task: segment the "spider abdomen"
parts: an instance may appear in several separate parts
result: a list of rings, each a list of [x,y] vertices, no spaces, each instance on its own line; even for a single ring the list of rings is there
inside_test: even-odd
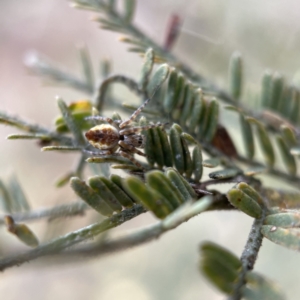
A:
[[[89,143],[94,147],[102,150],[111,149],[115,147],[120,139],[120,136],[118,131],[114,126],[107,124],[102,124],[96,126],[92,128],[87,132],[86,131],[85,135]]]

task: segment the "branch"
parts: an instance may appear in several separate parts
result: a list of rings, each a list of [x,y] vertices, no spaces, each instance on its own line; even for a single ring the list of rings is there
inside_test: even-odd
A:
[[[80,255],[91,256],[100,256],[117,252],[140,245],[158,238],[166,232],[175,228],[202,212],[208,211],[215,202],[215,200],[208,196],[194,203],[188,202],[183,205],[177,210],[171,214],[165,219],[157,223],[131,232],[123,235],[123,236],[106,240],[102,240],[95,245],[74,249],[72,249],[62,253],[56,253],[59,255],[64,255],[69,257],[71,255],[76,256]]]
[[[29,122],[25,121],[18,117],[9,115],[9,114],[0,111],[0,123],[16,127],[26,132],[37,134],[41,134],[44,135],[43,138],[47,138],[51,140],[58,141],[62,143],[62,145],[72,145],[73,143],[71,138],[51,131],[46,128],[36,124],[30,124]],[[10,136],[7,138],[12,139],[16,139],[19,137],[17,136]],[[29,138],[29,136],[27,137],[21,136],[18,138]],[[36,138],[40,138],[38,135]],[[34,138],[33,135],[32,138]]]
[[[64,83],[69,86],[73,88],[83,92],[91,95],[93,92],[93,87],[87,81],[77,77],[72,74],[60,69],[60,68],[46,58],[42,57],[38,54],[34,52],[29,52],[26,56],[24,60],[25,65],[35,74],[45,77],[59,83]]]
[[[108,218],[101,222],[93,224],[70,233],[37,247],[30,251],[21,254],[17,254],[13,256],[0,260],[0,271],[4,271],[6,268],[18,265],[28,261],[33,260],[39,257],[57,253],[65,249],[75,245],[79,243],[90,239],[109,229],[116,227],[133,218],[147,211],[139,204],[131,208],[123,211]]]
[[[263,164],[259,162],[255,161],[239,155],[236,159],[241,162],[254,167],[263,167],[267,168],[267,173],[274,176],[284,180],[285,181],[290,184],[293,184],[296,188],[300,189],[299,188],[300,177],[288,174],[277,169],[272,168],[268,168]]]
[[[86,210],[91,208],[88,205],[81,201],[82,202],[75,202],[77,203],[59,205],[52,208],[41,209],[37,210],[19,213],[11,214],[11,216],[14,220],[15,222],[32,221],[43,218],[49,218],[49,220],[51,220],[62,217],[68,217],[72,216],[83,215],[85,211]],[[1,225],[5,224],[4,220],[4,216],[3,216],[1,217],[0,218],[0,225]]]
[[[94,19],[102,24],[104,29],[120,32],[131,37],[120,39],[137,47],[130,50],[142,53],[146,51],[149,47],[153,48],[159,59],[164,60],[183,72],[191,81],[196,82],[201,85],[204,92],[212,93],[228,104],[236,106],[242,112],[247,115],[260,120],[266,125],[269,130],[279,132],[280,125],[284,123],[287,124],[286,120],[277,114],[273,114],[272,118],[265,117],[266,111],[257,112],[241,102],[237,102],[227,91],[217,86],[210,80],[201,74],[195,72],[188,66],[175,56],[167,49],[161,46],[149,37],[130,21],[129,21],[121,14],[116,11],[114,7],[104,2],[95,2],[83,0],[74,0],[74,7],[100,12],[105,14],[107,19],[102,18]],[[300,134],[300,129],[293,126],[297,133],[298,139]],[[275,119],[283,119],[279,123],[274,124]]]
[[[233,293],[227,300],[240,300],[242,296],[241,291],[242,287],[246,284],[246,276],[248,272],[252,270],[256,261],[258,253],[262,244],[263,235],[261,233],[261,229],[264,221],[265,215],[265,210],[263,210],[263,216],[259,219],[255,219],[250,232],[248,239],[241,257],[242,269],[239,275],[238,281],[235,286]]]
[[[111,75],[100,82],[98,86],[97,91],[95,98],[93,102],[98,111],[102,111],[103,106],[106,93],[107,92],[110,85],[110,84],[115,83],[121,83],[128,87],[131,91],[133,91],[138,95],[142,95],[146,100],[147,96],[141,89],[140,89],[138,84],[135,80],[123,75]]]

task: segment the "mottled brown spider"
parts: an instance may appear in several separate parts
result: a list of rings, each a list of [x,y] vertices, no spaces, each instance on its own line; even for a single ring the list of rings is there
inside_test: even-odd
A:
[[[142,165],[133,157],[135,153],[142,156],[147,156],[142,152],[136,148],[143,148],[145,143],[145,136],[139,133],[144,130],[149,130],[149,129],[166,125],[160,123],[143,126],[131,126],[132,123],[151,99],[149,97],[130,117],[130,118],[124,121],[120,120],[114,120],[108,117],[96,116],[87,117],[86,119],[96,121],[105,122],[108,124],[101,124],[93,127],[84,134],[91,145],[100,150],[96,151],[91,151],[85,150],[88,154],[97,156],[108,155],[121,156],[128,159],[139,168],[143,169]]]

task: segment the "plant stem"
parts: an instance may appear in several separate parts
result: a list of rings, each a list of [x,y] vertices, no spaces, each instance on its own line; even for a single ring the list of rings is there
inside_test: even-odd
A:
[[[253,224],[246,244],[243,252],[241,256],[242,269],[239,275],[238,281],[234,289],[233,294],[227,300],[240,300],[242,296],[241,291],[242,287],[246,284],[246,276],[248,272],[252,270],[256,261],[258,253],[262,244],[263,235],[261,234],[261,230],[265,216],[265,210],[263,210],[263,214],[261,218],[255,220]]]
[[[80,6],[78,8],[94,10],[105,14],[108,20],[113,21],[117,24],[115,29],[120,32],[122,32],[136,39],[137,45],[140,45],[141,49],[146,50],[151,47],[159,57],[163,59],[176,68],[182,71],[191,81],[196,82],[201,85],[201,88],[206,92],[216,94],[214,95],[228,104],[236,106],[242,112],[246,115],[259,119],[273,132],[279,132],[281,124],[287,123],[288,122],[274,112],[274,118],[269,118],[263,117],[265,112],[258,112],[250,108],[246,105],[233,99],[227,91],[219,87],[211,81],[201,74],[198,73],[181,61],[167,49],[161,46],[150,38],[135,25],[126,21],[123,16],[113,9],[112,9],[105,3],[94,3],[90,2]],[[274,125],[274,119],[277,118],[281,119],[283,121]],[[299,129],[293,125],[297,133],[297,137],[299,138]],[[80,4],[81,0],[73,1]],[[134,40],[130,42],[134,44]]]
[[[41,245],[30,251],[21,254],[17,254],[13,256],[5,258],[0,261],[0,271],[4,271],[6,268],[21,264],[28,261],[33,260],[39,257],[57,253],[65,249],[75,245],[79,243],[93,238],[101,233],[118,226],[142,213],[147,211],[139,204],[123,211],[108,218],[101,222],[93,224],[73,232],[67,234],[49,242],[45,244]]]
[[[101,256],[106,254],[110,254],[134,247],[156,239],[168,231],[175,228],[202,212],[210,210],[210,207],[217,201],[210,197],[206,197],[196,202],[187,204],[186,207],[182,207],[170,215],[165,219],[155,224],[139,229],[135,230],[120,237],[110,239],[106,240],[102,240],[96,244],[75,249],[72,249],[62,253],[57,253],[57,255],[63,255],[68,257],[71,255]]]
[[[45,218],[49,218],[51,220],[58,218],[65,217],[75,216],[79,215],[83,215],[86,210],[90,209],[90,208],[87,204],[82,201],[78,202],[75,202],[75,203],[59,205],[52,208],[41,209],[37,210],[19,213],[12,214],[11,216],[14,220],[15,222],[32,221],[39,219]],[[0,217],[0,225],[1,225],[5,224],[4,219],[4,217]]]
[[[138,84],[135,80],[123,75],[112,75],[108,77],[101,81],[98,85],[97,92],[95,98],[93,102],[98,111],[100,112],[102,111],[106,93],[108,91],[110,84],[115,83],[121,83],[127,86],[130,90],[134,91],[137,95],[142,95],[146,100],[147,96],[141,89],[140,89]]]

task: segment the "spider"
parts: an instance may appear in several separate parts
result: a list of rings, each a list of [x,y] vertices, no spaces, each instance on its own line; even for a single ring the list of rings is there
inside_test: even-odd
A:
[[[130,118],[124,121],[120,120],[114,120],[108,117],[96,116],[87,117],[86,120],[90,120],[106,122],[107,124],[96,125],[86,132],[85,135],[89,143],[95,148],[99,149],[99,151],[91,151],[85,150],[88,154],[95,155],[108,155],[121,156],[126,158],[129,160],[140,169],[144,169],[140,163],[134,158],[134,153],[146,157],[146,154],[136,148],[143,148],[145,143],[145,135],[137,134],[143,130],[149,130],[149,129],[166,125],[161,123],[146,125],[148,126],[130,126],[151,99],[149,97],[130,117]]]

